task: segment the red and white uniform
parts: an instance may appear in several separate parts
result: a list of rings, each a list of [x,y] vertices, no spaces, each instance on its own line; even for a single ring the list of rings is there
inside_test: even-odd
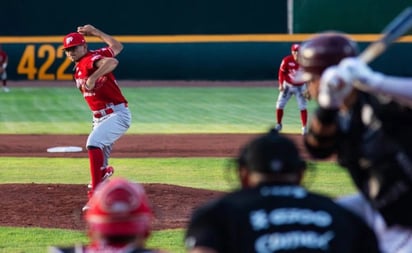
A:
[[[302,134],[306,134],[307,114],[307,101],[304,95],[307,87],[305,83],[299,82],[294,82],[296,73],[299,68],[299,64],[296,61],[300,45],[298,44],[292,44],[291,49],[291,54],[283,58],[280,65],[278,72],[279,94],[276,103],[276,118],[277,124],[275,129],[279,131],[282,129],[282,121],[283,117],[284,109],[287,103],[293,95],[295,95],[300,112],[300,117],[302,125]]]
[[[77,85],[93,114],[93,129],[87,140],[86,147],[91,146],[98,147],[103,150],[104,158],[104,162],[103,167],[107,166],[113,143],[121,137],[129,129],[131,122],[131,114],[128,108],[128,102],[121,92],[113,73],[109,73],[101,77],[97,80],[93,89],[89,90],[85,88],[86,81],[90,75],[96,71],[95,62],[105,57],[114,57],[114,52],[108,47],[90,51],[79,60],[75,68],[74,78]]]
[[[278,78],[279,86],[283,88],[279,94],[277,102],[277,108],[283,109],[286,105],[292,95],[295,95],[300,110],[303,110],[307,108],[307,102],[303,95],[304,90],[305,91],[306,87],[305,83],[297,83],[293,81],[294,76],[299,67],[299,65],[294,59],[292,55],[287,55],[289,56],[284,57],[280,65],[278,73]]]
[[[279,68],[278,75],[278,77],[279,85],[283,85],[284,83],[285,82],[293,86],[301,86],[305,83],[297,83],[293,82],[293,77],[298,69],[299,67],[298,63],[295,61],[292,55],[287,55],[289,56],[284,57]]]
[[[1,50],[1,47],[0,49],[0,79],[2,80],[6,80],[7,78],[7,74],[6,69],[8,62],[8,56],[6,52]]]
[[[108,104],[112,104],[117,105],[123,103],[127,104],[127,101],[123,95],[116,81],[114,76],[111,72],[100,78],[96,81],[96,85],[92,90],[88,90],[84,88],[84,86],[88,78],[96,69],[94,66],[95,62],[105,57],[114,57],[112,50],[108,47],[97,50],[90,51],[84,56],[80,60],[77,64],[75,70],[74,76],[77,86],[82,93],[87,103],[92,111],[98,111],[106,108]]]

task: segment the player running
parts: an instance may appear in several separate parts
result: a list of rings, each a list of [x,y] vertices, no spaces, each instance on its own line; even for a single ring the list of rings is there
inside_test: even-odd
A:
[[[131,123],[131,114],[128,108],[128,102],[122,93],[112,72],[118,66],[118,61],[115,57],[122,51],[123,45],[114,38],[91,25],[77,27],[77,32],[71,33],[64,37],[63,46],[67,57],[75,63],[75,67],[74,78],[78,89],[79,89],[92,112],[93,118],[93,127],[91,132],[88,137],[86,145],[88,152],[90,167],[91,181],[87,197],[91,198],[96,187],[103,181],[114,173],[113,167],[109,166],[108,162],[111,152],[113,143],[126,133]],[[98,37],[109,46],[94,50],[89,50],[87,44],[83,35]],[[83,212],[89,208],[87,204],[83,208]]]

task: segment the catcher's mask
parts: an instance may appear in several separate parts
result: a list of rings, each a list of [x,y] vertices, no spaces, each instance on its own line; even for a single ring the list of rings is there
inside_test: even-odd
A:
[[[131,182],[125,179],[119,178],[115,178],[104,182],[98,186],[89,202],[90,209],[85,213],[85,219],[91,231],[96,231],[106,236],[121,236],[140,235],[148,238],[150,233],[153,214],[151,209],[144,189],[140,184]]]

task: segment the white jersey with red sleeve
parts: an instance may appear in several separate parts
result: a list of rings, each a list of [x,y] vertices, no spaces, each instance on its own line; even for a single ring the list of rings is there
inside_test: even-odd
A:
[[[85,84],[89,76],[96,71],[95,62],[105,57],[114,57],[114,52],[108,47],[107,47],[96,50],[89,51],[84,57],[83,56],[77,64],[75,70],[74,77],[77,86],[83,95],[89,107],[93,111],[97,111],[105,108],[109,105],[115,105],[123,103],[127,104],[127,100],[123,95],[112,72],[101,77],[97,80],[93,89],[89,90],[85,89]]]
[[[293,78],[295,74],[299,67],[299,65],[294,59],[292,55],[287,55],[289,56],[284,57],[279,68],[278,75],[278,81],[281,86],[284,82],[296,86],[300,86],[304,84],[305,83],[298,83],[294,82]]]

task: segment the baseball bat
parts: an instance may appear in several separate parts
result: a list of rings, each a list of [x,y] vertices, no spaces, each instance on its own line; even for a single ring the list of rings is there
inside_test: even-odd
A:
[[[398,15],[383,29],[382,33],[382,37],[378,40],[369,45],[359,56],[360,59],[367,63],[369,63],[380,55],[395,41],[407,32],[412,26],[412,7],[407,7]]]

